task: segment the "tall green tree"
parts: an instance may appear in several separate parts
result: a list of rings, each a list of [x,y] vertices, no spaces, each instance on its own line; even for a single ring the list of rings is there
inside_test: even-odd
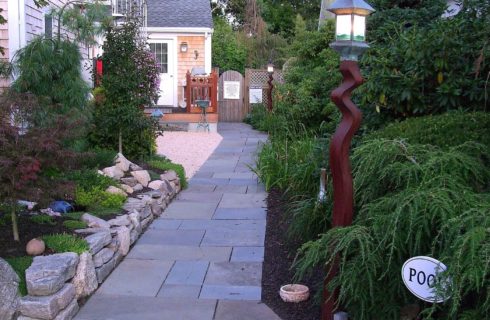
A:
[[[102,86],[96,93],[96,102],[94,110],[94,121],[95,127],[91,134],[91,139],[97,146],[113,149],[118,145],[120,153],[124,152],[129,157],[139,158],[151,153],[154,147],[156,127],[154,122],[144,114],[144,106],[151,106],[158,97],[159,81],[159,75],[158,66],[153,55],[147,48],[139,33],[141,23],[135,18],[131,18],[119,27],[113,26],[109,28],[106,34],[106,40],[103,46],[104,53],[102,57],[104,72],[102,79]]]
[[[237,40],[237,33],[234,32],[232,27],[227,22],[224,18],[214,18],[214,33],[212,47],[212,60],[213,66],[218,67],[223,71],[233,70],[244,73],[247,53],[245,46]]]

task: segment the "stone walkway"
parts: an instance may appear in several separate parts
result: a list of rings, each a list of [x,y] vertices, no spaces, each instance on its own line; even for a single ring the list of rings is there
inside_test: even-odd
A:
[[[267,139],[265,135],[251,129],[249,125],[225,123],[219,125],[219,132],[223,137],[223,141],[191,180],[188,188],[180,193],[159,219],[155,220],[134,246],[129,254],[84,306],[75,319],[80,320],[171,320],[281,320],[266,305],[260,302],[266,216],[266,192],[249,167],[254,164],[256,151],[259,144]]]

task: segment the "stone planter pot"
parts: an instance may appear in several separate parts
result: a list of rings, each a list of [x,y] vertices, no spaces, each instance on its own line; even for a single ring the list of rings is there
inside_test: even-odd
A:
[[[307,286],[299,284],[288,284],[281,287],[280,290],[279,294],[283,301],[288,302],[294,302],[296,303],[304,301],[308,299],[309,297],[309,289]]]

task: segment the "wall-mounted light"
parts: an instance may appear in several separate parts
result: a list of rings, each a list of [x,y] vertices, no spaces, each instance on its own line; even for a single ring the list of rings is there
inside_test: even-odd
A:
[[[195,55],[194,59],[197,60],[199,55],[199,54],[198,50],[194,50],[194,55]]]
[[[186,53],[188,50],[188,46],[187,42],[182,42],[180,47],[180,51],[183,53]]]

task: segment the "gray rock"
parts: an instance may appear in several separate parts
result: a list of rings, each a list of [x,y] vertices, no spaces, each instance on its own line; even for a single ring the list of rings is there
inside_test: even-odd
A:
[[[97,217],[94,216],[88,213],[84,213],[81,218],[81,220],[87,223],[88,227],[93,228],[101,228],[108,229],[110,228],[110,224],[106,221]]]
[[[175,191],[175,184],[172,182],[168,182],[170,181],[165,180],[166,187],[168,191],[168,194],[172,197],[174,196],[176,192]]]
[[[141,210],[145,207],[147,201],[146,199],[128,198],[125,203],[123,207],[123,209],[129,212],[131,212],[134,210],[140,211]]]
[[[119,244],[119,248],[118,252],[125,257],[128,253],[130,248],[131,241],[130,243],[130,230],[126,227],[123,226],[116,229],[117,231],[117,237]]]
[[[74,232],[81,235],[88,235],[97,233],[102,232],[107,232],[107,229],[105,228],[87,228],[83,229],[76,229]]]
[[[115,267],[116,261],[114,258],[110,260],[107,263],[96,269],[97,281],[98,279],[99,284],[103,282],[106,278],[112,271]]]
[[[140,215],[141,219],[145,219],[152,214],[151,206],[150,205],[146,205],[144,209],[140,211]]]
[[[142,170],[142,168],[136,164],[132,163],[130,165],[130,170],[133,171],[137,171]]]
[[[69,283],[64,285],[62,289],[52,295],[46,296],[26,296],[21,299],[19,308],[22,315],[33,318],[49,320],[55,318],[61,310],[68,306],[75,297],[75,287]]]
[[[106,248],[102,248],[98,253],[93,256],[93,261],[96,268],[97,268],[108,262],[113,256],[114,255],[114,251],[110,249]]]
[[[26,281],[28,293],[33,296],[45,296],[53,294],[62,288],[65,282],[72,278],[75,275],[77,266],[79,259],[78,254],[69,252],[45,256],[39,256],[35,257],[31,266],[26,271]]]
[[[109,167],[105,168],[102,170],[104,174],[105,175],[111,178],[113,178],[117,180],[122,178],[123,176],[124,178],[124,171],[121,170],[115,166],[111,166],[113,167]]]
[[[16,311],[19,301],[18,295],[19,277],[8,263],[4,260],[0,258],[0,320],[12,320]]]
[[[151,181],[148,185],[148,188],[155,190],[159,190],[162,184],[164,184],[164,181],[160,180],[153,180],[155,181]]]
[[[106,230],[105,232],[101,232],[93,234],[84,239],[88,242],[90,251],[93,255],[97,253],[103,248],[111,243],[112,239],[110,230]]]
[[[141,216],[139,212],[135,210],[129,214],[129,217],[134,227],[138,232],[142,232],[140,223],[141,219]]]
[[[160,175],[161,180],[166,180],[170,181],[179,180],[179,178],[176,172],[172,170],[169,170],[165,172],[166,173]]]
[[[137,185],[138,183],[138,181],[133,177],[127,177],[125,178],[121,178],[121,182],[124,184],[128,185],[129,187],[133,187]]]
[[[73,286],[74,284],[77,299],[91,295],[98,287],[97,276],[96,278],[95,267],[92,258],[92,254],[85,252],[80,255],[80,260],[78,264],[76,273],[72,281]]]
[[[134,192],[138,192],[143,190],[143,186],[142,185],[138,183],[137,185],[136,183],[136,185],[132,187]]]
[[[106,192],[112,194],[120,195],[126,197],[127,197],[127,193],[123,190],[117,187],[113,186],[109,186],[105,191]]]
[[[59,313],[54,320],[72,320],[78,312],[79,310],[79,306],[76,299],[73,299],[68,306]]]
[[[148,216],[145,220],[144,218],[141,222],[141,227],[144,231],[148,226],[153,220],[153,215]]]
[[[141,233],[142,232],[139,232],[135,229],[130,232],[130,243],[131,245],[135,243],[138,238]]]
[[[162,213],[165,206],[166,208],[166,206],[165,202],[161,204],[158,204],[157,202],[153,202],[155,203],[152,203],[151,208],[152,214],[155,216],[160,216]]]
[[[144,187],[148,186],[149,181],[150,183],[151,178],[147,170],[139,170],[137,171],[132,171],[131,174],[138,182],[139,183]]]
[[[128,216],[129,215],[123,215],[107,221],[111,226],[128,226],[131,222]]]
[[[123,191],[124,190],[125,193],[130,194],[134,193],[134,192],[133,188],[125,184],[121,184],[120,187]]]
[[[122,171],[125,172],[129,170],[131,163],[131,162],[120,153],[118,153],[115,158],[114,161],[116,167]]]
[[[114,235],[111,242],[106,248],[111,250],[113,252],[117,252],[119,248],[119,241],[117,237],[117,232],[115,236]]]
[[[124,257],[121,253],[117,252],[116,252],[114,256],[115,266],[116,266],[122,261]]]

